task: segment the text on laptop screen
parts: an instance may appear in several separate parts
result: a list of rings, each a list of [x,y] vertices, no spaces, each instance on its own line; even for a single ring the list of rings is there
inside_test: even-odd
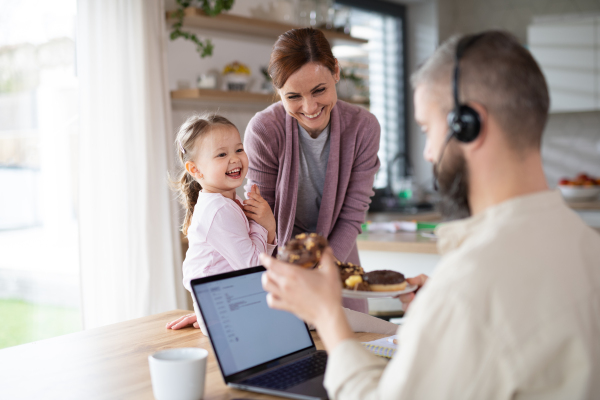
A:
[[[303,321],[290,313],[269,308],[266,301],[266,292],[262,289],[261,280],[262,272],[249,274],[205,283],[195,284],[193,289],[200,304],[202,313],[214,348],[217,353],[224,375],[227,376],[312,346],[312,342]]]

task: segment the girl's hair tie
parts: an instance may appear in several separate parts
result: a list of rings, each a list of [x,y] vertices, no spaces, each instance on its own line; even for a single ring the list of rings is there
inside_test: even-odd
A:
[[[180,149],[183,155],[184,153],[185,155],[185,150],[182,145],[180,140],[178,140],[178,142]]]

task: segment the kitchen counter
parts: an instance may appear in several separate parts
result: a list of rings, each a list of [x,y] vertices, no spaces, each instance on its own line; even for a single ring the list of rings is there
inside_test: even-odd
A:
[[[412,253],[433,254],[438,254],[437,245],[437,239],[428,237],[421,236],[420,233],[412,232],[399,232],[395,233],[381,232],[372,232],[360,234],[357,239],[357,246],[359,251],[377,251],[400,252]]]
[[[383,232],[367,232],[359,235],[357,239],[357,246],[359,251],[375,251],[430,254],[438,254],[437,245],[437,239],[429,237],[423,236],[418,232],[399,232],[395,233]],[[425,222],[437,222],[441,220],[441,215],[437,212],[427,212],[416,214],[407,214],[388,212],[368,213],[366,221],[375,222],[406,221],[415,220]],[[577,211],[600,211],[600,201],[567,202],[571,208]],[[182,236],[182,242],[184,249],[184,255],[187,248],[187,239]],[[595,229],[600,233],[600,227]]]
[[[394,233],[384,232],[366,232],[359,235],[357,239],[357,246],[359,251],[379,251],[430,254],[438,254],[437,247],[437,239],[429,237],[423,236],[418,232],[398,232]],[[367,216],[367,221],[374,222],[405,221],[410,221],[415,220],[425,222],[436,222],[441,220],[441,215],[436,212],[430,212],[415,214],[407,214],[384,212],[370,213]]]

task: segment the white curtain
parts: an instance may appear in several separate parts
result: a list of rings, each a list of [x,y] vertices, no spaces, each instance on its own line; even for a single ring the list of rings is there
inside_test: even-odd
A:
[[[86,329],[187,306],[181,280],[181,256],[174,198],[168,187],[167,171],[172,162],[172,138],[166,67],[165,14],[162,0],[78,0],[77,65],[81,91],[80,178],[80,241],[82,308],[84,325]]]

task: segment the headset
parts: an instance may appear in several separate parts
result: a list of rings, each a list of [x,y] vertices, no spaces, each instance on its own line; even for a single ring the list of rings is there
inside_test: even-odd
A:
[[[454,108],[447,115],[448,133],[446,137],[437,162],[437,169],[440,165],[448,142],[454,137],[461,143],[469,143],[475,140],[479,136],[481,128],[481,121],[478,112],[468,105],[460,103],[459,98],[460,68],[460,60],[466,49],[483,36],[483,33],[463,38],[458,42],[455,55],[455,62],[452,87],[453,87]],[[438,190],[437,176],[434,180],[434,190]]]
[[[466,49],[483,36],[483,34],[479,34],[473,36],[467,37],[460,40],[457,46],[455,57],[455,62],[453,82],[454,109],[448,113],[447,119],[449,130],[449,135],[456,138],[460,142],[465,143],[469,143],[475,140],[479,135],[481,128],[481,123],[479,114],[471,107],[465,104],[461,104],[459,100],[460,61]]]

